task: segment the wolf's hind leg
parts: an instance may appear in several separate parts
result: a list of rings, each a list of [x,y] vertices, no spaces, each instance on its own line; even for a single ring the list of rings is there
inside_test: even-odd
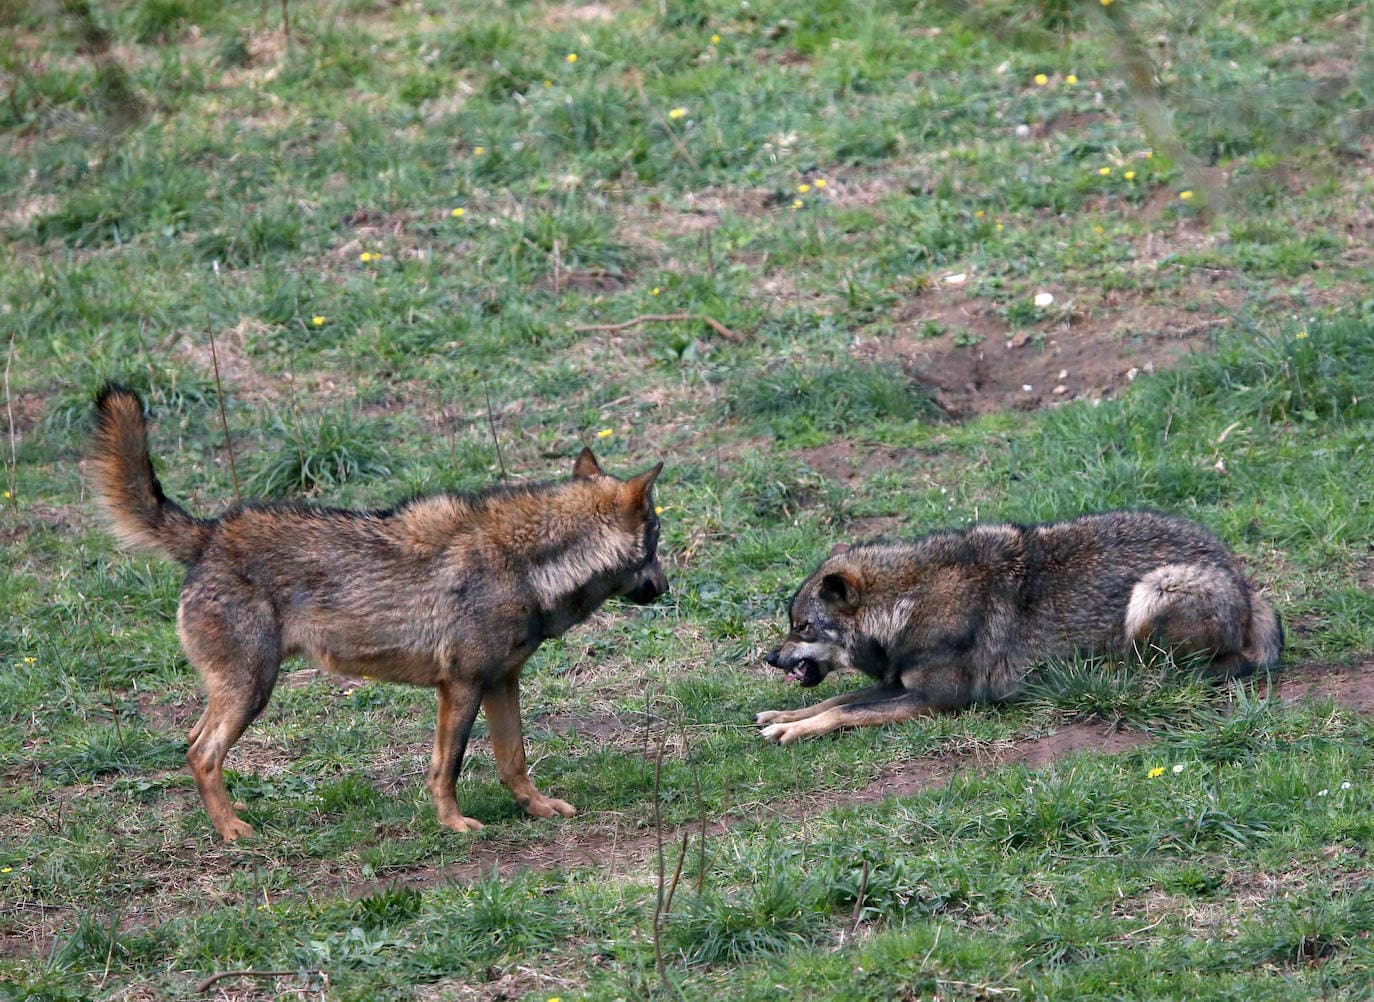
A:
[[[204,681],[208,696],[206,709],[189,733],[188,762],[203,802],[218,832],[227,843],[252,834],[254,828],[236,815],[223,778],[223,762],[229,750],[268,703],[276,680],[281,658],[280,647],[269,616],[257,615],[237,608],[232,616],[224,616],[220,607],[192,607],[181,610],[183,648]]]
[[[427,781],[440,823],[458,832],[476,831],[484,827],[478,820],[463,816],[457,802],[455,788],[469,736],[480,702],[479,693],[475,686],[465,683],[445,681],[438,684],[438,714],[435,739]]]

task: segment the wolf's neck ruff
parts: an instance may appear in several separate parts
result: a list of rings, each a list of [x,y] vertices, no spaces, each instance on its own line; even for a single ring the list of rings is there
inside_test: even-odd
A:
[[[528,580],[538,596],[541,607],[547,609],[556,607],[569,596],[581,590],[594,580],[623,568],[629,564],[633,555],[624,536],[604,531],[587,538],[573,539],[559,554],[532,565],[528,574]]]

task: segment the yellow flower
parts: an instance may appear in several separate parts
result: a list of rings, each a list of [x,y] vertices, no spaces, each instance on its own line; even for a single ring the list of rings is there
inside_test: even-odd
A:
[[[13,497],[11,491],[7,490],[3,492],[3,499],[8,500]]]
[[[597,439],[606,439],[610,437],[614,434],[614,430],[611,428],[606,428],[599,430],[596,434]]]
[[[985,216],[985,210],[980,209],[976,210],[974,214],[976,219],[983,219]]]
[[[995,230],[999,232],[1004,230],[1004,224],[999,222],[995,224]]]
[[[651,290],[650,295],[656,297],[660,295],[661,291],[661,287],[655,287]]]
[[[713,45],[718,45],[721,40],[721,36],[718,34],[713,34],[710,38],[710,43]]]
[[[673,120],[677,120],[683,118],[687,113],[687,109],[683,107],[675,107],[668,112],[668,117]]]
[[[801,199],[794,199],[791,205],[791,209],[795,211],[803,207],[804,203]]]
[[[1157,778],[1165,773],[1165,767],[1159,766],[1149,770],[1147,774],[1147,778]]]
[[[369,252],[364,251],[359,256],[359,260],[364,263],[367,263],[375,259],[376,256]]]
[[[549,998],[546,1002],[561,1002],[561,997],[554,996]]]
[[[578,54],[574,52],[569,52],[565,57],[565,61],[570,64],[578,62]]]
[[[552,81],[546,78],[543,82],[543,86],[546,88],[551,88],[553,85]]]
[[[1194,193],[1190,190],[1184,190],[1179,193],[1179,199],[1185,201],[1192,200]]]
[[[1123,176],[1125,180],[1130,181],[1134,180],[1136,173],[1133,171],[1129,170],[1124,172]]]
[[[1104,231],[1102,225],[1094,225],[1092,228],[1094,235],[1101,235]]]
[[[814,180],[814,187],[818,189],[823,189],[827,187],[827,182],[825,178],[818,178]]]
[[[3,866],[5,867],[0,867],[0,873],[8,873],[12,872],[12,867],[8,866]]]
[[[1048,76],[1043,73],[1038,73],[1033,78],[1034,83],[1038,86],[1044,86],[1048,84],[1049,80]]]
[[[455,218],[459,218],[465,215],[465,208],[461,207],[456,207],[451,210],[450,215]]]
[[[662,506],[656,506],[654,510],[656,515],[660,515],[663,513],[664,509]]]
[[[796,189],[798,193],[803,194],[808,193],[811,189],[811,185],[807,183],[803,183],[798,185]]]
[[[1100,0],[1101,5],[1105,7],[1110,6],[1113,2],[1113,0]]]
[[[29,656],[24,658],[24,662],[27,664],[33,664],[37,662],[37,658]]]
[[[482,146],[475,146],[472,153],[476,156],[483,156],[486,152],[486,148]]]
[[[324,325],[326,321],[322,315],[313,315],[310,322],[315,326],[319,327]]]
[[[1153,150],[1146,150],[1143,156],[1147,159],[1153,159]]]
[[[1296,335],[1296,339],[1306,339],[1308,336],[1308,332],[1305,330],[1300,330]]]
[[[1104,176],[1109,176],[1111,173],[1111,168],[1107,166],[1102,166],[1098,171],[1099,175]]]
[[[1075,74],[1071,73],[1065,76],[1065,83],[1069,85],[1076,85],[1079,78]]]

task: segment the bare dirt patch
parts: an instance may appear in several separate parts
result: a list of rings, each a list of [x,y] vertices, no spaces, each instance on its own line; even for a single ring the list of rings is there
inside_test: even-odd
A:
[[[1374,660],[1368,660],[1358,665],[1333,667],[1317,666],[1302,670],[1296,674],[1288,673],[1281,678],[1277,687],[1277,697],[1284,702],[1329,699],[1355,712],[1365,714],[1374,712]],[[1275,695],[1272,687],[1268,695]]]
[[[795,455],[815,471],[828,479],[844,482],[854,482],[895,467],[912,465],[926,452],[916,448],[879,445],[868,446],[847,440],[839,440],[820,446],[798,450]]]
[[[1123,300],[1104,302],[1104,310],[1080,315],[1079,311],[1045,328],[1013,330],[992,304],[976,299],[955,300],[943,295],[925,297],[897,312],[898,323],[914,330],[940,330],[938,336],[902,335],[870,341],[859,350],[871,358],[901,361],[929,388],[938,407],[954,418],[1007,410],[1031,410],[1079,398],[1100,399],[1112,396],[1139,374],[1172,365],[1207,346],[1206,336],[1223,323],[1185,310],[1142,309],[1141,304]]]

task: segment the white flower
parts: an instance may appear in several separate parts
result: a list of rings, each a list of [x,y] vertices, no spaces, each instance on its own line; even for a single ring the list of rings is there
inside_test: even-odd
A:
[[[1044,308],[1054,304],[1054,295],[1048,292],[1040,292],[1034,296],[1034,305],[1039,308]]]
[[[1325,788],[1318,791],[1317,794],[1318,797],[1324,797],[1328,795],[1329,791]]]
[[[1172,766],[1171,770],[1174,774],[1178,774],[1183,772],[1185,768],[1184,763],[1177,763]]]
[[[1352,785],[1349,781],[1341,782],[1340,789],[1345,790],[1351,789]]]

